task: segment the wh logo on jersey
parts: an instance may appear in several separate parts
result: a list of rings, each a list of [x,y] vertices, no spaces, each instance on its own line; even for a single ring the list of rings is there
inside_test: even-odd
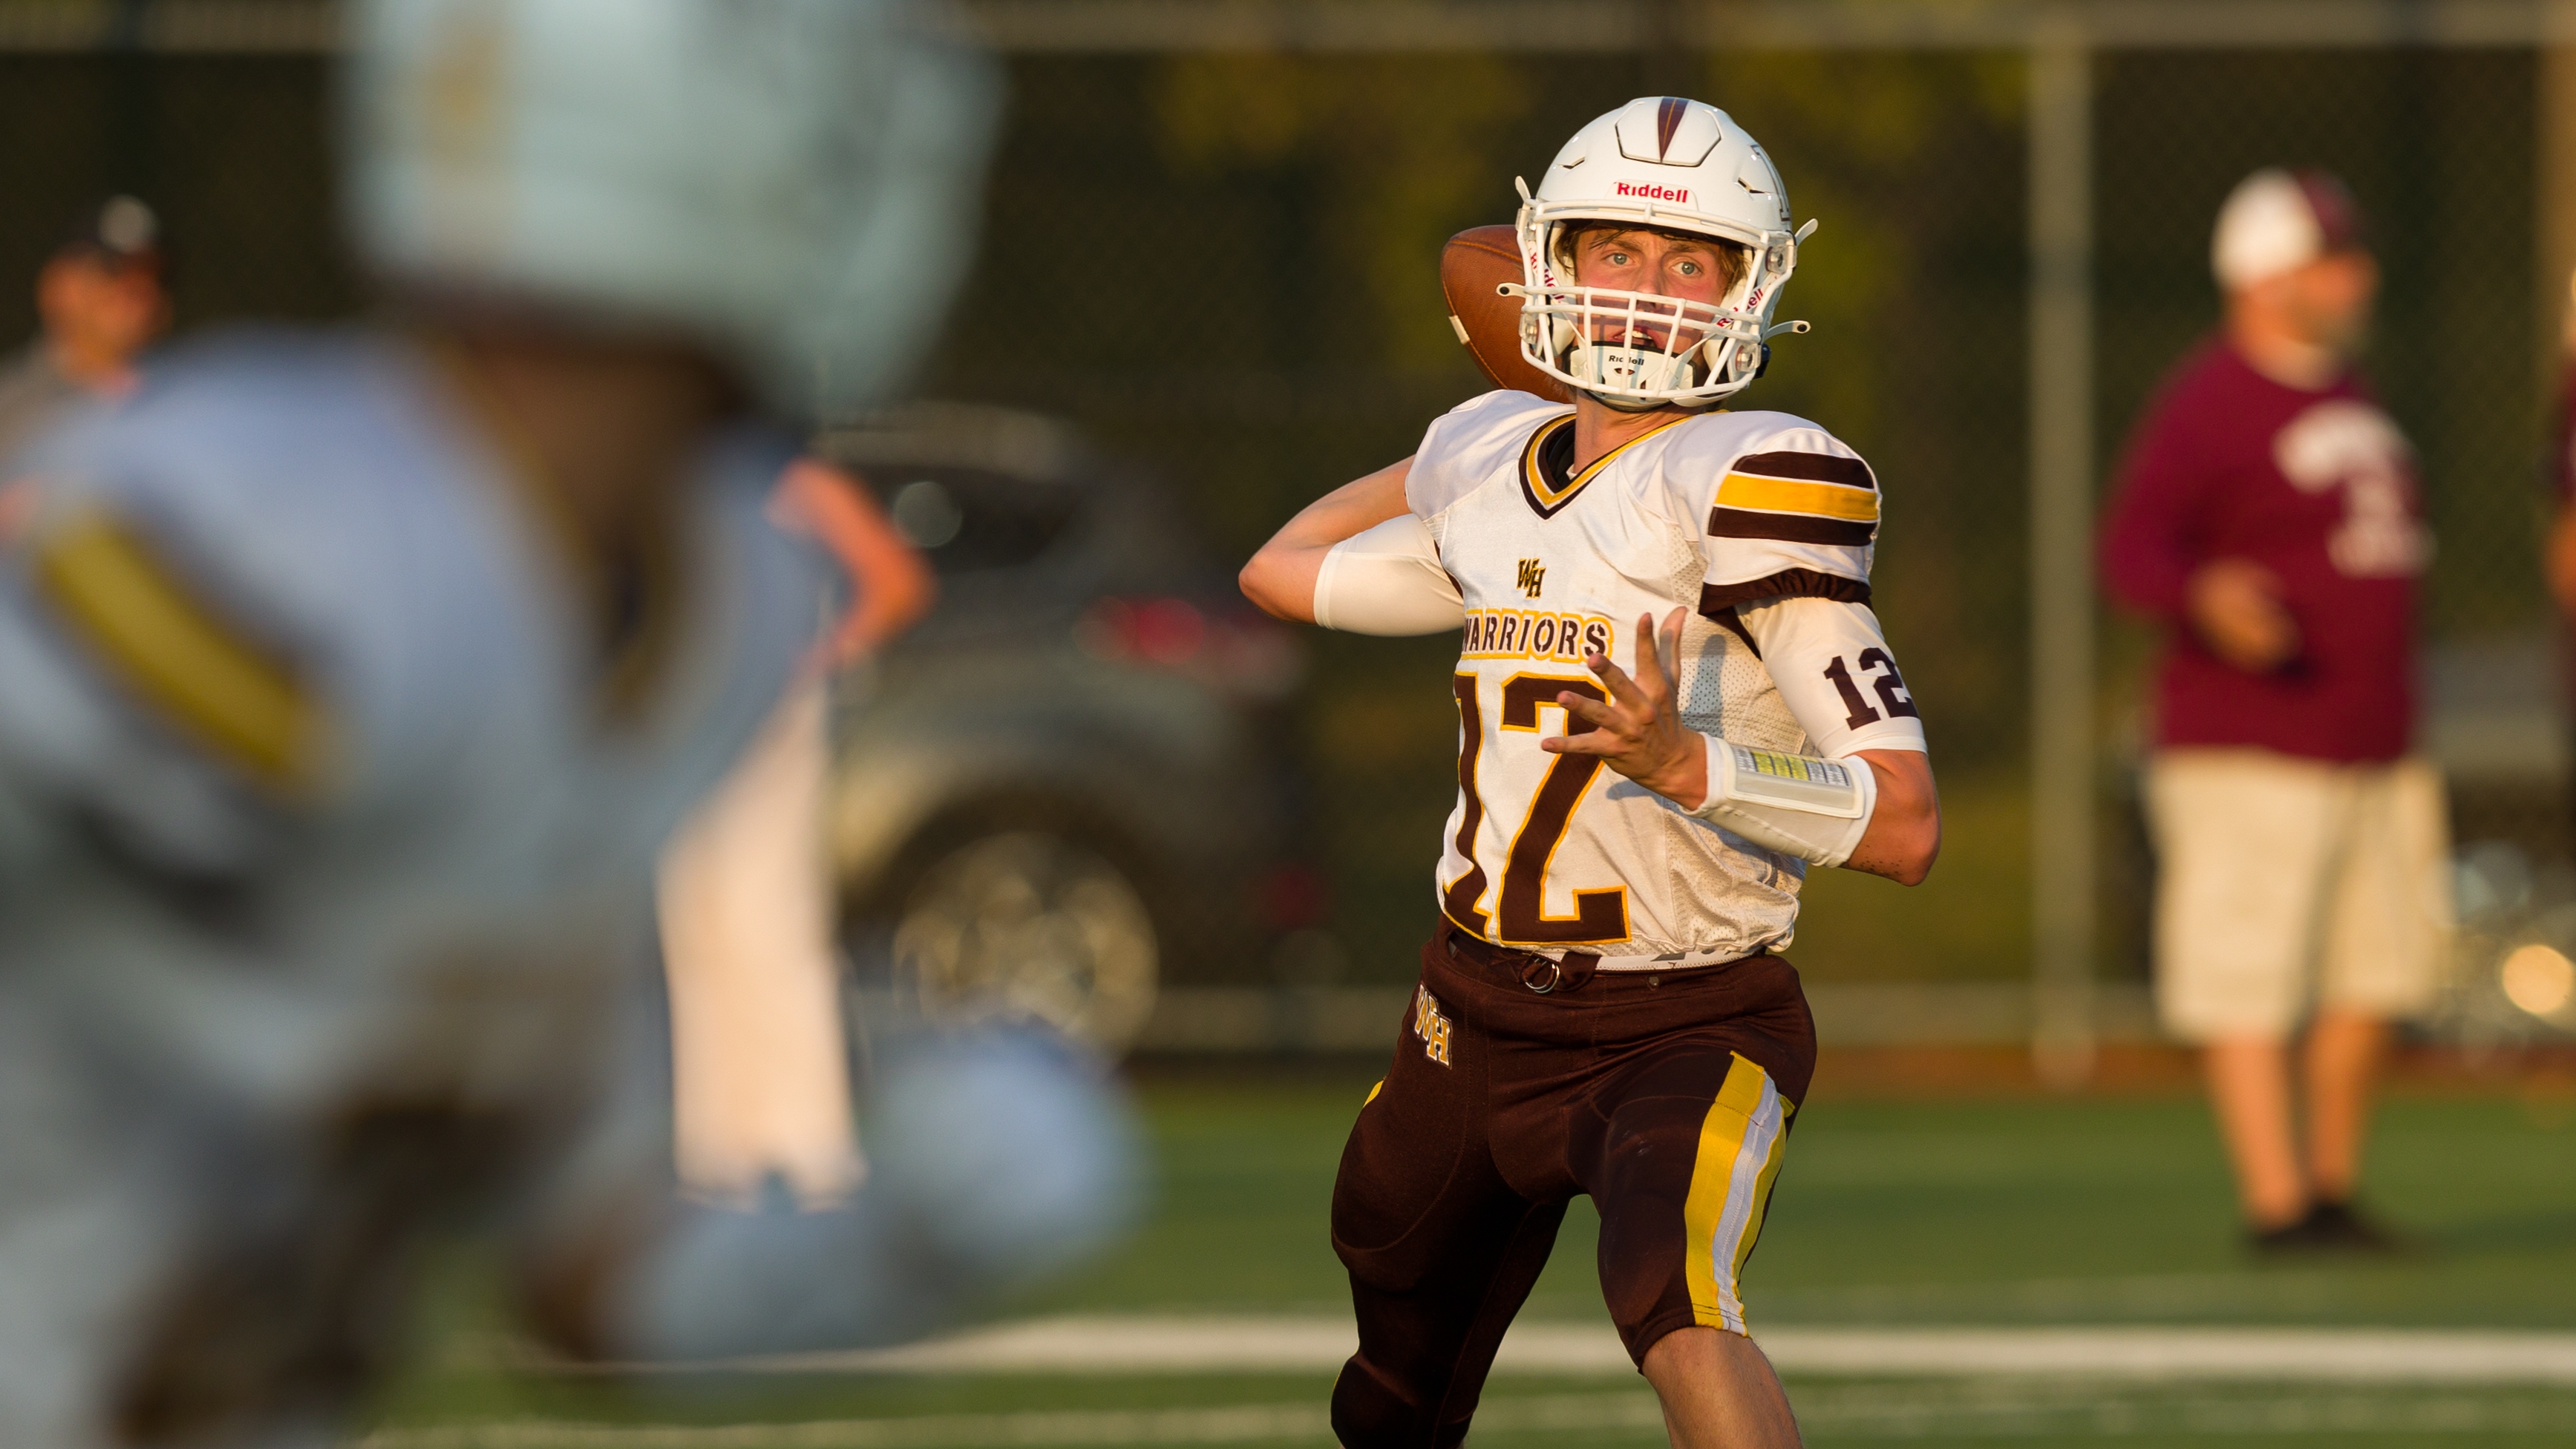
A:
[[[1546,570],[1542,561],[1534,558],[1519,559],[1516,588],[1527,597],[1534,599],[1540,597]]]

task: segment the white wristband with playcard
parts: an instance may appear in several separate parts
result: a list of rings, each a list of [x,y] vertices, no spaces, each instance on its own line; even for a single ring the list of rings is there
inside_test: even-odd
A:
[[[1823,866],[1838,866],[1848,859],[1867,829],[1877,798],[1876,776],[1866,761],[1854,758],[1828,759],[1750,747],[1715,736],[1706,736],[1708,754],[1708,798],[1690,813],[1754,843]]]

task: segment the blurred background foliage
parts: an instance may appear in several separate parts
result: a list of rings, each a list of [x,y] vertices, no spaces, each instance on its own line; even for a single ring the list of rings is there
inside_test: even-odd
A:
[[[1483,386],[1444,320],[1436,257],[1449,234],[1512,216],[1514,175],[1535,176],[1574,127],[1635,95],[1682,86],[1732,112],[1779,160],[1797,215],[1822,222],[1784,306],[1816,331],[1784,342],[1747,404],[1814,416],[1873,460],[1890,499],[1876,582],[1884,620],[1924,708],[1951,815],[1944,863],[1917,892],[1850,877],[1817,882],[1797,958],[1823,976],[2017,975],[2025,970],[2026,466],[2022,59],[2016,54],[1832,52],[1828,54],[1019,57],[980,259],[943,341],[919,369],[923,390],[1060,414],[1156,475],[1226,569],[1311,496],[1409,453],[1427,421]],[[2546,380],[2535,370],[2533,280],[2533,57],[2521,51],[2108,54],[2098,62],[2099,445],[2106,475],[2138,406],[2216,316],[2206,265],[2207,225],[2226,188],[2258,164],[2324,164],[2347,176],[2372,216],[2390,279],[2370,367],[2420,450],[2440,542],[2427,619],[2436,637],[2464,640],[2538,630],[2545,616],[2534,556]],[[111,186],[140,189],[166,210],[179,237],[182,322],[345,316],[363,296],[333,235],[327,88],[315,58],[0,57],[0,134],[50,138],[0,152],[0,279],[29,276],[65,216]],[[1431,917],[1428,876],[1452,787],[1451,642],[1312,635],[1307,685],[1290,704],[1313,793],[1311,852],[1330,875],[1350,980],[1400,980]],[[2146,635],[2111,623],[2102,679],[2105,796],[2118,800]],[[2107,812],[2105,960],[2138,961],[2144,862],[2119,811]],[[33,322],[23,286],[0,286],[0,334],[24,336]]]

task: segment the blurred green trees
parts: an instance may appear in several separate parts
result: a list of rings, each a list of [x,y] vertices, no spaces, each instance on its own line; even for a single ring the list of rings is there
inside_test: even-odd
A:
[[[1535,176],[1576,125],[1675,76],[1758,135],[1781,165],[1797,215],[1821,221],[1784,306],[1817,330],[1780,343],[1770,375],[1742,401],[1814,417],[1874,463],[1889,499],[1876,582],[1881,611],[1924,710],[1957,825],[1934,882],[1914,893],[1836,882],[1800,951],[1810,968],[1853,974],[2021,970],[2024,875],[2014,810],[2027,712],[2021,60],[2011,53],[1841,53],[1671,55],[1095,55],[1020,57],[978,265],[943,342],[917,376],[925,390],[1058,412],[1161,475],[1220,560],[1241,557],[1308,497],[1411,451],[1428,419],[1484,386],[1447,327],[1436,281],[1439,244],[1459,228],[1510,219],[1515,174]],[[2373,217],[2390,284],[2371,369],[2420,450],[2439,541],[2428,619],[2437,637],[2506,634],[2542,623],[2533,536],[2545,404],[2530,363],[2539,316],[2532,273],[2534,64],[2526,51],[2111,54],[2097,63],[2098,438],[2106,472],[2141,400],[2216,314],[2205,262],[2208,221],[2228,186],[2257,164],[2323,164],[2345,173]],[[325,70],[319,58],[0,57],[0,129],[46,141],[0,151],[0,332],[31,324],[23,286],[63,215],[112,185],[146,186],[178,232],[182,320],[345,314],[362,296],[335,236]],[[1430,918],[1428,873],[1452,789],[1448,640],[1386,641],[1314,634],[1311,683],[1293,707],[1317,792],[1318,852],[1339,886],[1338,926],[1366,975],[1397,975]],[[2114,625],[2102,683],[2106,779],[2115,779],[2143,635]]]

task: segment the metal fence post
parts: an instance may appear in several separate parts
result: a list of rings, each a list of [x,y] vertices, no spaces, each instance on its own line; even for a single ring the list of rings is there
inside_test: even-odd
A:
[[[2033,32],[2028,55],[2030,318],[2029,375],[2032,808],[2033,1063],[2044,1081],[2063,1088],[2081,1083],[2093,1069],[2096,1045],[2093,1004],[2094,868],[2094,629],[2091,533],[2093,445],[2092,166],[2091,54],[2078,11],[2066,6],[2047,13]]]
[[[2533,356],[2535,384],[2547,407],[2556,405],[2555,386],[2576,335],[2576,295],[2571,295],[2571,275],[2576,275],[2576,2],[2553,0],[2544,13],[2545,28],[2535,44],[2537,134],[2535,141],[2534,211],[2537,219]]]

